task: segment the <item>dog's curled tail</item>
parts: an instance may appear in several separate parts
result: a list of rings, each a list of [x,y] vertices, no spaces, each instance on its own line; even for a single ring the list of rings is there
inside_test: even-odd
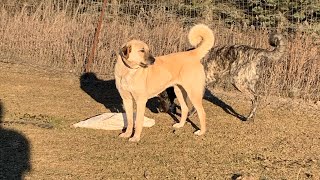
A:
[[[213,32],[209,27],[203,24],[197,24],[191,28],[188,35],[188,39],[191,45],[197,48],[192,51],[198,52],[197,53],[200,59],[204,57],[214,45],[214,40],[215,40]]]
[[[269,44],[274,47],[276,48],[274,50],[270,52],[272,54],[270,54],[274,60],[278,60],[282,57],[286,50],[286,42],[284,41],[284,37],[280,34],[271,34],[269,38]]]

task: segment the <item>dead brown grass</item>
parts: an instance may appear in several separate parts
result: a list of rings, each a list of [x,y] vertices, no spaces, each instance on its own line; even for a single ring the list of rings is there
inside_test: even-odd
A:
[[[81,4],[71,12],[68,4],[39,3],[32,10],[26,5],[19,7],[17,12],[13,14],[4,6],[0,9],[0,50],[2,56],[10,56],[28,63],[59,68],[76,73],[82,73],[84,63],[90,51],[94,32],[99,15],[98,11],[91,10],[98,7],[85,7],[87,11],[79,11],[84,8]],[[136,16],[120,14],[113,16],[110,12],[117,13],[117,11],[107,11],[102,30],[92,70],[107,77],[112,78],[116,51],[121,44],[132,38],[138,38],[148,43],[155,55],[160,55],[183,50],[189,47],[186,37],[187,31],[192,23],[185,24],[186,20],[167,13],[160,9],[154,9],[147,12],[141,11]],[[301,98],[309,100],[320,100],[320,80],[319,45],[315,45],[315,36],[298,33],[287,37],[288,43],[287,54],[278,62],[267,62],[263,68],[263,76],[261,80],[260,89],[262,93],[288,97]],[[256,47],[270,48],[268,44],[268,30],[240,29],[236,27],[226,28],[215,22],[209,22],[201,19],[196,22],[205,22],[216,30],[217,44],[247,44]]]
[[[174,119],[167,114],[159,113],[152,113],[148,107],[145,115],[156,120],[155,126],[144,129],[141,141],[137,143],[129,143],[127,139],[122,139],[117,137],[120,131],[110,131],[79,128],[73,128],[72,124],[93,116],[110,111],[109,105],[115,96],[116,89],[109,86],[103,92],[98,90],[102,84],[111,84],[104,82],[95,82],[94,89],[104,94],[97,98],[105,98],[107,101],[97,101],[80,88],[78,76],[68,73],[48,72],[48,68],[44,70],[35,68],[25,65],[4,63],[0,62],[0,89],[3,117],[0,121],[0,168],[5,167],[4,171],[0,171],[0,178],[2,173],[10,172],[14,175],[24,163],[30,164],[31,168],[22,179],[30,180],[37,179],[157,179],[201,179],[230,180],[240,176],[244,178],[252,176],[256,179],[320,179],[320,117],[320,107],[300,101],[281,98],[268,99],[258,112],[254,123],[243,122],[224,111],[220,106],[208,101],[203,101],[207,116],[208,133],[202,137],[193,136],[195,129],[191,123],[187,123],[183,129],[172,129]],[[228,92],[216,92],[219,98],[231,106],[240,113],[247,112],[250,107],[243,105],[249,102],[238,93]],[[26,152],[19,149],[18,143],[11,138],[19,134],[27,139],[31,151]],[[21,150],[13,155],[5,145],[10,143],[14,150]],[[30,154],[30,158],[25,161],[20,161],[23,154]],[[199,126],[196,116],[189,120]],[[49,128],[39,126],[40,122],[54,127]],[[2,161],[10,156],[11,164]]]

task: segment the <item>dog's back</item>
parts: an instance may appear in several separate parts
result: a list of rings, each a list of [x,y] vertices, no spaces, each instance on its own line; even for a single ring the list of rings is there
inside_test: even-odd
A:
[[[215,38],[212,30],[207,26],[203,24],[199,24],[192,27],[188,35],[188,39],[190,44],[195,47],[190,50],[165,55],[156,57],[156,60],[154,64],[151,68],[157,68],[159,65],[163,68],[173,76],[176,77],[183,75],[184,76],[179,78],[172,84],[178,83],[182,83],[179,81],[183,81],[183,79],[190,79],[197,78],[197,75],[194,73],[205,71],[201,62],[202,58],[206,56],[213,46]],[[183,72],[187,72],[185,75]],[[203,79],[200,76],[199,79]],[[190,78],[187,76],[191,76]],[[205,81],[205,77],[203,80]]]

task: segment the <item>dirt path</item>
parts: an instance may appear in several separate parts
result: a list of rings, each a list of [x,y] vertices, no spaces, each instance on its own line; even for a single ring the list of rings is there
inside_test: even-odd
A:
[[[4,173],[16,174],[30,168],[29,172],[25,174],[25,179],[180,179],[235,179],[241,175],[258,179],[320,179],[320,113],[318,105],[276,98],[264,98],[254,123],[242,122],[224,111],[221,107],[204,100],[207,118],[208,133],[202,137],[193,136],[194,127],[189,122],[183,129],[175,130],[171,127],[174,121],[168,114],[153,113],[148,109],[147,116],[156,119],[156,125],[151,128],[144,128],[142,140],[138,143],[130,143],[125,139],[121,139],[116,136],[121,132],[100,130],[80,129],[69,127],[74,123],[107,111],[115,111],[121,107],[119,98],[112,81],[95,79],[93,75],[84,77],[80,81],[78,76],[68,73],[47,68],[34,67],[27,65],[0,62],[0,96],[3,106],[4,112],[0,129],[0,153],[0,168],[5,168],[0,173],[0,180]],[[230,93],[220,92],[216,94],[224,102],[228,104],[241,113],[249,111],[249,102],[237,93]],[[26,144],[22,147],[18,146],[28,152],[17,151],[22,155],[9,158],[10,163],[4,160],[10,155],[8,148],[17,144],[22,140],[21,136],[26,139]],[[192,117],[191,121],[198,125],[197,117]],[[21,139],[12,141],[13,137]]]

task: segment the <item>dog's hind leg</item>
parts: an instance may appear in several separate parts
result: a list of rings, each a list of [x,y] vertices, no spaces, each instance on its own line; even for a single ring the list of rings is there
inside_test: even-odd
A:
[[[254,78],[244,78],[249,76],[246,75],[244,76],[237,75],[239,76],[235,76],[232,80],[234,81],[232,83],[235,88],[249,97],[252,103],[251,105],[251,109],[249,115],[245,117],[238,116],[241,120],[246,121],[253,121],[257,109],[258,103],[258,96],[256,90],[257,79],[256,76],[251,75],[250,77],[256,77]]]
[[[255,83],[250,84],[252,85],[240,86],[241,85],[236,86],[240,92],[241,92],[249,96],[252,104],[251,105],[251,109],[249,115],[245,117],[244,121],[254,121],[254,117],[257,109],[258,103],[258,96],[255,90]]]
[[[253,121],[254,119],[254,118],[258,104],[258,98],[259,100],[258,94],[257,96],[254,92],[254,94],[251,94],[251,98],[252,104],[251,110],[249,114],[246,119],[248,122],[248,120]]]
[[[199,88],[186,88],[186,91],[190,100],[197,112],[200,122],[200,130],[198,130],[193,134],[197,135],[201,135],[205,134],[206,130],[206,124],[205,120],[206,118],[206,114],[204,110],[202,102],[204,91],[204,86],[198,85],[194,85]]]
[[[186,121],[188,114],[188,107],[186,103],[186,100],[187,94],[184,89],[180,86],[179,85],[175,85],[174,87],[174,91],[181,107],[181,117],[180,122],[173,125],[173,127],[178,128],[179,128],[183,127]]]

